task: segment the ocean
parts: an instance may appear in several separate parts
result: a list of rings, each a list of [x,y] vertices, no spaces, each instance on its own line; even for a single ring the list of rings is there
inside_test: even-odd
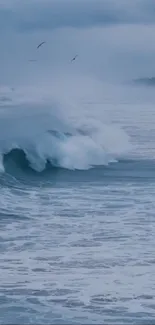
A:
[[[67,25],[53,31],[42,21],[41,38],[35,24],[24,19],[19,31],[6,30],[6,40],[2,39],[3,49],[0,67],[2,72],[0,79],[0,250],[0,324],[150,324],[154,324],[155,314],[155,257],[154,253],[155,237],[155,126],[154,57],[155,53],[154,26],[149,26],[142,21],[136,24],[136,12],[134,6],[129,14],[133,12],[135,21],[125,25],[88,27]],[[37,44],[46,38],[46,43],[36,52],[32,50],[33,44]],[[77,48],[81,53],[74,63],[70,63],[70,54],[76,55]],[[26,62],[31,53],[39,62]],[[23,16],[28,9],[23,9]],[[139,19],[143,20],[143,14]]]

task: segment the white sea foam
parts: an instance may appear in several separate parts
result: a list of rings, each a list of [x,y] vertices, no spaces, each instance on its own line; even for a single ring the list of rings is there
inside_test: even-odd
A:
[[[0,139],[0,151],[2,155],[8,153],[14,149],[20,149],[24,151],[31,167],[37,171],[41,171],[45,169],[47,160],[53,165],[69,169],[87,169],[99,165],[105,165],[122,157],[127,153],[130,148],[130,143],[128,135],[117,126],[109,123],[108,126],[104,121],[104,116],[99,120],[98,116],[85,116],[85,112],[80,108],[80,112],[77,117],[77,105],[81,105],[76,103],[75,118],[74,118],[74,105],[65,101],[62,96],[61,101],[53,96],[47,99],[42,100],[38,97],[35,97],[36,93],[32,91],[23,96],[23,93],[17,93],[17,97],[13,92],[11,104],[5,104],[1,101]],[[95,103],[89,115],[95,110]],[[5,105],[5,111],[3,109]]]

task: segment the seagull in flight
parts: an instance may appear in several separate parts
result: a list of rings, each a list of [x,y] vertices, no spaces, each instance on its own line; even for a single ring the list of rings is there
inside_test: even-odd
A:
[[[37,47],[37,49],[42,46],[42,45],[46,43],[45,41],[41,42]]]
[[[72,62],[79,56],[77,55],[76,54],[74,58],[73,56],[73,59],[70,61]]]

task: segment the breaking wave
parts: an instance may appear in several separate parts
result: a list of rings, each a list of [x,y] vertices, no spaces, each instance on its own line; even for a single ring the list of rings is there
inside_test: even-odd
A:
[[[77,169],[82,170],[88,169],[98,165],[107,165],[111,162],[113,162],[122,157],[128,152],[130,146],[129,139],[125,132],[114,125],[106,125],[102,122],[96,119],[90,118],[84,118],[77,120],[66,119],[58,108],[59,104],[53,104],[47,109],[38,107],[34,109],[34,107],[30,109],[27,105],[22,108],[10,108],[6,106],[4,111],[1,110],[0,131],[0,168],[2,173],[14,166],[23,169],[30,168],[37,172],[41,172],[47,168],[47,166],[51,166],[73,170]]]

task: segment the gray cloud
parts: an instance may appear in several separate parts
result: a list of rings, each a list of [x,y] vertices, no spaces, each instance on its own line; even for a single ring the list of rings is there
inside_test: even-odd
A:
[[[8,84],[12,85],[21,84],[34,84],[41,83],[45,81],[53,88],[57,82],[57,78],[61,79],[66,86],[69,76],[71,76],[71,80],[81,75],[86,76],[90,76],[110,82],[114,80],[124,80],[146,76],[152,77],[155,73],[155,67],[154,63],[155,51],[155,24],[151,25],[155,16],[153,11],[154,1],[136,0],[53,0],[9,0],[0,0],[0,25],[1,37],[0,84]],[[70,60],[77,53],[80,55],[74,64],[70,64]],[[45,39],[46,44],[38,51],[36,46]],[[29,62],[29,59],[36,59],[36,62]],[[151,24],[143,24],[148,21]]]
[[[34,31],[39,29],[43,30],[67,27],[80,28],[113,24],[128,23],[155,23],[155,0],[126,0],[128,1],[120,0],[30,0],[24,1],[11,0],[13,1],[6,0],[6,3],[3,0],[0,11],[0,30],[11,28],[21,31]]]
[[[78,78],[78,76],[90,76],[101,79],[107,82],[132,79],[147,76],[153,76],[155,72],[154,60],[155,54],[155,44],[154,40],[155,30],[155,26],[135,25],[121,25],[119,26],[110,26],[107,28],[74,29],[70,28],[60,29],[55,29],[53,32],[45,30],[22,34],[18,33],[8,33],[1,39],[0,84],[8,84],[10,81],[13,86],[16,84],[36,84],[46,82],[53,88],[53,84],[57,84],[57,78],[63,80],[62,84],[66,85],[69,76],[74,79]],[[42,40],[46,40],[46,44],[38,51],[36,47]],[[73,64],[69,63],[71,59],[77,52],[79,55],[78,59]],[[29,62],[29,59],[36,59],[36,62]]]

